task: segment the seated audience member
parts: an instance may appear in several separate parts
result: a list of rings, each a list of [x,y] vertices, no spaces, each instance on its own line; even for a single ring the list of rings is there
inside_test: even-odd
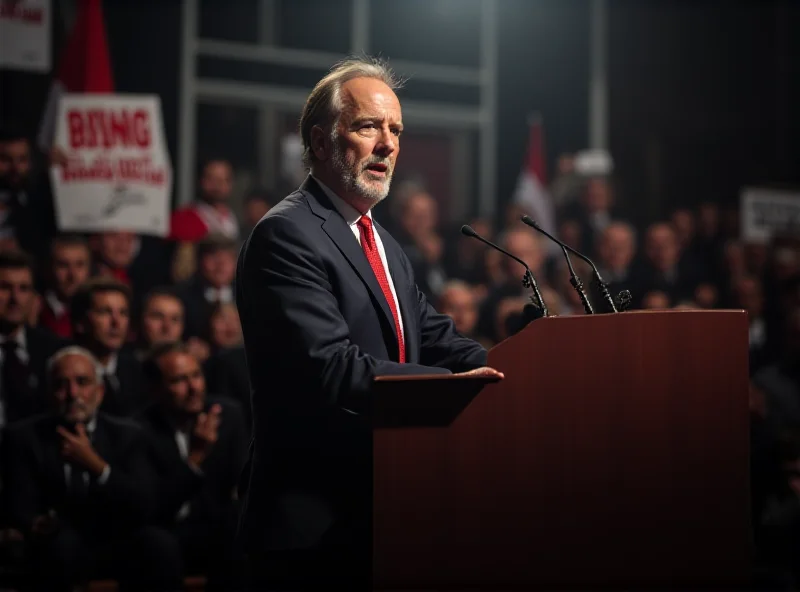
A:
[[[148,442],[145,432],[131,421],[111,417],[97,410],[104,396],[100,365],[90,352],[77,346],[69,346],[57,352],[48,364],[47,377],[52,411],[17,423],[5,431],[3,464],[4,498],[10,524],[24,534],[31,556],[34,576],[41,591],[70,590],[90,578],[117,578],[137,589],[157,590],[180,589],[180,554],[168,533],[146,525],[154,501],[148,461]]]
[[[171,531],[180,544],[187,572],[208,574],[210,589],[234,589],[233,548],[236,524],[236,510],[234,495],[246,453],[245,427],[239,405],[229,400],[207,398],[205,380],[199,363],[183,344],[163,344],[155,347],[144,364],[144,371],[154,403],[139,418],[151,436],[152,462],[157,483],[155,517],[157,524]]]
[[[141,314],[137,337],[137,353],[139,358],[143,359],[152,347],[161,343],[171,343],[180,341],[184,330],[184,306],[177,294],[171,287],[153,289],[143,298]]]
[[[453,319],[457,332],[466,337],[475,338],[478,319],[478,303],[472,288],[464,282],[457,280],[451,280],[444,285],[438,302],[437,310]]]
[[[31,145],[27,136],[19,129],[5,128],[0,131],[0,242],[4,247],[19,248],[40,258],[49,239],[54,233],[54,220],[52,200],[43,186],[37,183],[31,155]]]
[[[510,258],[501,255],[497,265],[503,272],[503,281],[491,288],[487,297],[481,305],[479,316],[478,332],[495,342],[501,341],[503,337],[498,331],[497,314],[500,303],[508,298],[515,299],[524,298],[530,295],[530,290],[522,285],[522,280],[525,270],[521,265]],[[541,239],[536,235],[525,228],[514,227],[502,234],[499,240],[501,246],[527,263],[538,282],[540,289],[545,287],[544,276],[545,251]],[[491,250],[488,254],[497,251]]]
[[[141,362],[153,346],[163,343],[172,343],[180,341],[185,329],[184,314],[184,304],[173,287],[162,287],[151,290],[143,299],[140,319],[138,324],[137,347],[136,356]],[[187,345],[192,353],[200,360],[206,360],[209,355],[209,345],[204,341],[198,338],[189,338]]]
[[[236,305],[232,303],[220,303],[214,307],[210,314],[209,323],[209,343],[213,351],[220,351],[240,346],[243,342],[241,323]]]
[[[200,167],[197,201],[174,211],[171,218],[170,240],[190,243],[199,241],[212,234],[219,234],[235,241],[239,239],[239,225],[230,203],[233,190],[233,169],[229,161],[223,158],[213,157],[204,160]]]
[[[105,391],[102,410],[113,415],[124,416],[133,415],[144,407],[144,395],[142,390],[141,367],[133,352],[123,349],[129,332],[131,291],[125,284],[111,278],[99,277],[90,279],[78,289],[73,298],[71,310],[75,341],[90,351],[98,360],[102,368]]]
[[[90,237],[89,242],[94,260],[93,275],[113,278],[131,287],[132,283],[128,270],[136,256],[137,246],[137,237],[135,233],[122,231],[109,231],[98,233]]]
[[[637,281],[634,260],[636,252],[636,235],[632,226],[624,222],[612,222],[601,233],[597,244],[598,259],[597,263],[601,276],[607,285],[612,298],[616,297],[621,290],[628,290],[634,298],[638,299],[642,297],[641,288]],[[596,313],[611,312],[611,307],[606,303],[601,291],[594,280],[590,280],[586,286]]]
[[[696,268],[691,267],[691,262],[682,260],[680,246],[677,236],[671,225],[667,223],[654,223],[647,229],[644,252],[645,256],[641,271],[642,283],[641,289],[643,293],[653,291],[663,292],[673,301],[692,298],[699,281]]]
[[[62,344],[58,339],[47,332],[26,325],[34,300],[32,263],[27,255],[18,251],[0,252],[0,426],[4,425],[43,411],[45,407],[44,385],[42,380],[47,360]]]
[[[84,238],[77,235],[59,235],[52,242],[45,281],[44,300],[40,316],[40,325],[59,337],[67,339],[72,337],[72,327],[69,307],[72,298],[79,286],[89,278],[90,272],[91,257],[88,245]]]
[[[247,238],[256,225],[278,200],[267,190],[260,188],[255,188],[248,191],[244,198],[243,209],[243,219],[240,237],[243,239]]]
[[[212,313],[210,321],[210,343],[215,353],[206,362],[204,369],[211,392],[237,401],[241,406],[248,431],[248,436],[252,421],[249,376],[243,342],[241,325],[237,309],[233,304],[219,305]]]
[[[186,337],[202,336],[212,310],[217,304],[234,302],[233,284],[235,275],[237,251],[237,246],[234,240],[218,235],[211,235],[200,242],[198,246],[198,268],[195,276],[183,284],[179,290],[185,307],[186,317]]]

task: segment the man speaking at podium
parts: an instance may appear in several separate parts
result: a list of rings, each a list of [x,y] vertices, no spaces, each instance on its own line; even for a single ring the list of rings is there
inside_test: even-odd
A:
[[[375,376],[456,373],[503,378],[498,371],[486,367],[487,351],[477,343],[458,335],[450,318],[437,313],[417,288],[409,261],[396,241],[372,218],[371,209],[388,195],[403,128],[400,103],[394,91],[401,84],[381,61],[354,59],[337,64],[313,89],[302,111],[300,125],[305,163],[310,173],[301,187],[278,204],[258,224],[242,248],[237,271],[237,303],[242,321],[252,395],[254,435],[241,484],[242,504],[240,535],[249,566],[253,590],[323,590],[342,585],[351,592],[371,589],[372,439],[367,410],[370,387]]]

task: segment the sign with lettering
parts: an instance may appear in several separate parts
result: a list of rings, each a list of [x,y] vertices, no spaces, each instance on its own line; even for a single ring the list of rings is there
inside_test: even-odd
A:
[[[172,170],[163,129],[159,96],[145,95],[66,94],[60,101],[56,124],[55,146],[64,154],[65,162],[50,169],[55,198],[58,225],[61,230],[88,232],[106,230],[123,230],[166,237],[169,231],[170,199],[172,187]]]
[[[51,0],[0,0],[0,67],[38,72],[49,72],[51,65]]]
[[[761,188],[746,188],[741,192],[740,207],[741,233],[743,239],[750,242],[768,242],[774,237],[800,236],[800,191],[796,191]]]

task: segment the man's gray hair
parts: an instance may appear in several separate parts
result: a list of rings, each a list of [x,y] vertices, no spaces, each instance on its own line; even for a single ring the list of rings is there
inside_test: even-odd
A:
[[[48,381],[52,381],[52,372],[58,362],[65,357],[74,355],[83,357],[90,361],[95,370],[96,377],[99,383],[103,380],[103,368],[95,356],[88,350],[82,347],[73,345],[65,347],[59,350],[48,359],[46,368]]]
[[[309,170],[315,160],[311,143],[311,134],[313,127],[319,126],[331,133],[344,107],[340,89],[346,82],[358,78],[371,78],[381,80],[393,91],[402,88],[405,81],[397,76],[384,60],[375,57],[363,56],[361,57],[351,57],[334,64],[328,74],[319,81],[309,95],[303,108],[299,125],[303,148],[303,165]]]

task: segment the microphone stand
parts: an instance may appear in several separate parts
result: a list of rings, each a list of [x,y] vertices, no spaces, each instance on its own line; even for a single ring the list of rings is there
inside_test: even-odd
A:
[[[550,315],[537,283],[530,269],[526,269],[522,279],[523,286],[532,290],[533,296],[529,297],[534,304],[541,310],[541,317],[546,317]]]
[[[590,265],[595,282],[599,289],[604,300],[609,306],[614,313],[619,312],[610,293],[607,285],[602,279],[596,266],[593,261],[586,256],[559,240],[543,229],[530,216],[524,215],[521,218],[523,223],[533,228],[543,234],[562,247],[562,249],[575,255]]]
[[[568,251],[562,246],[562,250],[566,259],[570,275],[570,282],[571,284],[577,292],[583,305],[586,314],[595,314],[587,295],[584,290],[583,282],[574,270]]]
[[[526,270],[523,276],[522,281],[523,286],[532,290],[533,294],[529,297],[533,306],[540,310],[541,314],[534,318],[549,317],[549,312],[546,305],[535,278],[532,273],[529,267],[524,261],[492,242],[479,235],[470,225],[463,225],[461,228],[461,233],[466,236],[477,239],[492,248],[502,253],[521,264]],[[523,311],[527,317],[530,313]]]

